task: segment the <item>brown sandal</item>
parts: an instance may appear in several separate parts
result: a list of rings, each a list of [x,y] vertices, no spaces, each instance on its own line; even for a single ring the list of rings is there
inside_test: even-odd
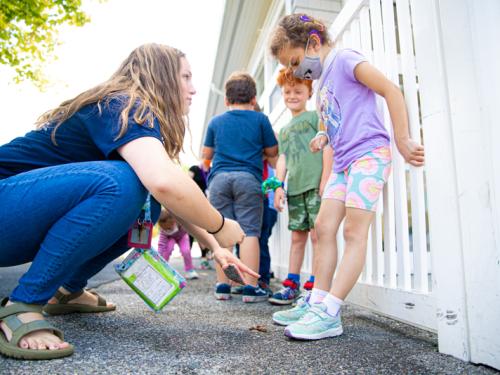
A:
[[[84,290],[79,291],[66,295],[58,290],[54,296],[59,302],[55,304],[46,304],[43,308],[43,312],[52,315],[60,315],[74,313],[94,313],[114,311],[117,307],[115,306],[108,307],[105,299],[96,292],[91,290],[85,290],[88,292],[98,297],[98,305],[93,305],[74,303],[68,303],[73,299],[77,298],[83,294]]]

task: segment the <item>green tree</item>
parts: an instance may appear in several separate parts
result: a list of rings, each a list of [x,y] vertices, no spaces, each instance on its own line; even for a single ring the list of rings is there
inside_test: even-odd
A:
[[[16,71],[15,81],[31,80],[36,85],[41,88],[45,82],[42,72],[43,63],[51,57],[57,43],[58,31],[58,26],[65,24],[81,26],[91,20],[81,9],[81,0],[0,0],[0,64],[11,66]]]

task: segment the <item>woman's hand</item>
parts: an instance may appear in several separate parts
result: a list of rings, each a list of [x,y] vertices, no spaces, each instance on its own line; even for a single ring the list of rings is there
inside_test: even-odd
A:
[[[418,143],[409,138],[407,138],[402,140],[396,141],[397,148],[405,160],[407,162],[415,167],[419,167],[424,165],[425,159],[424,147]]]
[[[233,246],[237,243],[241,243],[244,239],[245,235],[239,224],[236,221],[226,218],[224,224],[222,228],[219,232],[215,233],[214,236],[220,246],[224,248],[229,248]]]
[[[229,264],[233,264],[246,284],[248,283],[244,275],[245,274],[257,278],[261,276],[255,272],[245,265],[234,255],[227,249],[223,248],[217,248],[213,250],[215,260],[219,263],[223,270],[229,266]]]
[[[282,212],[283,210],[285,198],[285,193],[283,188],[280,187],[276,189],[274,193],[274,206],[277,211]]]
[[[328,139],[326,135],[322,134],[318,135],[317,135],[310,141],[309,146],[311,152],[314,153],[321,151],[328,143]]]

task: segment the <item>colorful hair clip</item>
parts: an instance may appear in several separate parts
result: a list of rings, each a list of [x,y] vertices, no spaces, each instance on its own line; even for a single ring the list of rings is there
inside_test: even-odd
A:
[[[301,15],[299,19],[304,22],[312,22],[312,19],[306,15]]]

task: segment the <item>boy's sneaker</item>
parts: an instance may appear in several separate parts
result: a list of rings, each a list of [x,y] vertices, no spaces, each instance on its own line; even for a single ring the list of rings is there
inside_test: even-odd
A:
[[[305,340],[316,340],[331,337],[338,336],[343,333],[342,325],[340,315],[340,310],[334,318],[326,312],[327,308],[325,304],[321,303],[311,305],[311,306],[303,317],[298,321],[290,325],[285,328],[285,335],[291,338]]]
[[[270,297],[274,294],[273,293],[270,287],[266,282],[262,281],[258,281],[258,286],[259,284],[260,288],[267,292],[268,296],[269,297]]]
[[[239,286],[235,286],[231,287],[231,294],[240,295],[243,293],[244,286],[242,285],[237,285]]]
[[[215,289],[215,296],[217,300],[229,300],[231,297],[231,288],[229,284],[223,283],[217,283]]]
[[[200,263],[200,269],[203,270],[213,270],[213,268],[208,260],[202,260]]]
[[[251,285],[247,285],[243,288],[242,297],[242,301],[246,303],[261,302],[266,301],[268,298],[268,293],[264,290],[258,286],[256,287],[255,287]]]
[[[271,304],[282,305],[289,305],[293,303],[298,298],[300,294],[299,285],[290,279],[286,279],[283,283],[284,288],[277,292],[268,299]]]
[[[185,277],[187,280],[191,280],[198,279],[199,277],[198,273],[193,269],[193,270],[186,271],[185,276]]]
[[[287,326],[296,322],[305,315],[310,307],[310,305],[305,297],[301,297],[297,302],[296,306],[291,309],[275,312],[272,317],[273,321],[278,325]]]

